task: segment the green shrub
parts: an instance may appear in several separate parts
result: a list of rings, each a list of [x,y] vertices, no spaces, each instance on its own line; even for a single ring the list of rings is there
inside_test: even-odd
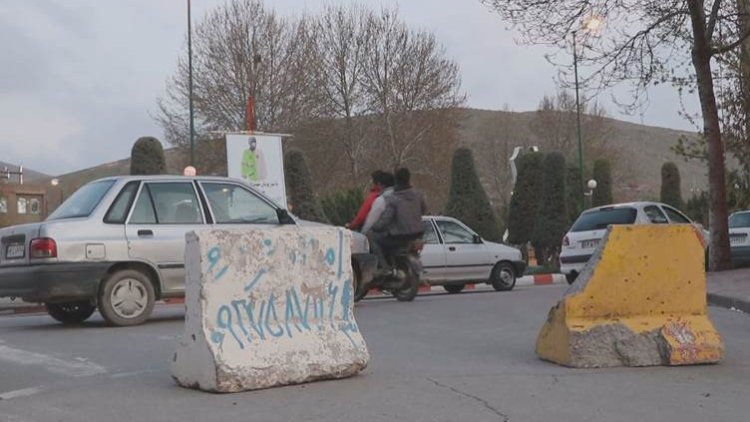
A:
[[[675,163],[671,162],[665,162],[661,169],[661,187],[660,198],[661,202],[679,209],[683,209],[683,202],[681,194],[681,180],[679,170]]]
[[[559,153],[549,153],[544,160],[544,175],[541,205],[537,214],[531,241],[537,251],[542,251],[543,256],[538,257],[541,263],[549,263],[554,264],[559,253],[560,246],[569,226],[569,217],[567,212],[566,177],[567,168],[564,156]]]
[[[357,188],[353,188],[347,190],[336,192],[323,198],[321,203],[325,216],[330,223],[337,226],[343,226],[350,222],[356,215],[364,201],[364,195],[361,189]]]
[[[583,210],[582,207],[584,197],[583,194],[583,182],[581,179],[580,168],[576,165],[568,165],[567,170],[566,186],[568,219],[570,225],[575,221]]]
[[[517,179],[510,202],[508,217],[509,244],[522,245],[531,240],[537,213],[541,202],[543,183],[542,167],[544,154],[537,152],[522,155],[517,160]]]
[[[303,219],[311,221],[326,222],[324,215],[317,201],[314,193],[312,177],[305,155],[301,150],[292,148],[285,154],[284,161],[284,170],[288,196],[291,203],[293,213]]]
[[[485,239],[492,241],[501,241],[501,234],[496,217],[486,193],[482,186],[476,171],[475,164],[471,150],[467,148],[457,148],[454,154],[452,163],[451,184],[449,198],[445,211],[447,215],[459,219],[474,230]]]
[[[610,163],[605,159],[599,159],[594,162],[593,173],[593,179],[597,182],[597,186],[592,195],[592,206],[594,207],[612,204],[613,202],[612,188],[611,171]]]
[[[130,175],[143,175],[166,174],[166,165],[163,148],[158,139],[151,137],[140,137],[134,144],[131,152]]]

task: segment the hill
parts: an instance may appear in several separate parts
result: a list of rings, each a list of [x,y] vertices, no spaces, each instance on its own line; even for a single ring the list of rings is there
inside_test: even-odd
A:
[[[600,132],[605,138],[600,146],[613,164],[615,201],[627,201],[639,199],[658,199],[661,181],[661,165],[669,160],[676,163],[681,172],[683,197],[689,197],[691,189],[704,190],[707,185],[707,169],[702,163],[686,162],[670,150],[680,137],[695,137],[696,133],[636,124],[603,117],[600,123]],[[550,150],[549,142],[541,138],[536,127],[538,123],[537,112],[513,112],[465,109],[460,132],[460,143],[473,149],[484,185],[493,201],[504,201],[510,189],[510,174],[508,160],[515,146],[537,146],[543,151]],[[566,153],[571,164],[577,166],[577,141],[562,153]],[[591,168],[592,159],[584,157],[584,168]]]
[[[26,168],[24,168],[24,182],[33,181],[50,178],[50,176],[46,174],[39,172]],[[0,161],[0,171],[4,170],[6,167],[12,171],[17,171],[19,167],[18,164],[12,164]]]
[[[625,122],[614,119],[604,118],[601,123],[601,135],[606,137],[603,144],[613,166],[616,201],[627,201],[639,199],[658,199],[661,180],[660,172],[661,166],[665,161],[674,161],[679,167],[682,178],[683,197],[689,197],[691,189],[705,189],[707,185],[705,165],[693,162],[687,163],[670,150],[680,137],[695,137],[694,133]],[[515,146],[539,146],[542,151],[549,150],[549,142],[541,137],[537,127],[536,112],[514,112],[468,109],[463,109],[459,131],[459,144],[470,147],[474,152],[482,181],[495,207],[500,210],[506,202],[511,189],[508,159]],[[87,182],[98,178],[129,173],[129,158],[59,176],[66,195]],[[222,139],[200,145],[195,157],[212,157],[209,165],[199,165],[199,169],[211,168],[201,172],[219,175],[226,174],[225,163],[225,146]],[[168,172],[179,175],[187,162],[187,151],[175,148],[165,150]],[[577,157],[577,143],[565,151],[569,157]],[[325,180],[327,174],[313,174],[315,181]],[[440,210],[443,204],[433,204],[434,210]],[[584,166],[589,168],[591,160],[587,159]],[[571,164],[577,164],[577,159],[570,159]],[[449,186],[443,186],[446,194]]]

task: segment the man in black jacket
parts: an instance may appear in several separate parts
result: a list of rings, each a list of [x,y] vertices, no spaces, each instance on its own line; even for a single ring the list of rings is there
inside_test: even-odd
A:
[[[413,241],[422,237],[424,229],[421,217],[427,213],[427,208],[424,195],[411,187],[410,180],[410,171],[406,168],[399,168],[395,174],[395,187],[393,193],[386,198],[386,208],[380,218],[373,226],[371,240],[372,251],[378,256],[380,269],[384,269],[388,267],[385,256]]]

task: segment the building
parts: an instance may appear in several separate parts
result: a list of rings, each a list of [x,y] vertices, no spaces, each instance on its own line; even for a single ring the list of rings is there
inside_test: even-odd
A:
[[[5,227],[14,225],[38,222],[43,221],[46,217],[48,212],[47,193],[46,187],[32,184],[0,183],[0,227]]]

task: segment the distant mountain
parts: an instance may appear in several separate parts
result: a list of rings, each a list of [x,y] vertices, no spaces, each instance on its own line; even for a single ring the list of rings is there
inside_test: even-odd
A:
[[[615,201],[647,200],[658,200],[661,181],[661,167],[664,162],[674,161],[680,170],[682,182],[683,198],[688,199],[692,189],[706,190],[707,184],[707,168],[701,163],[687,162],[672,152],[671,148],[680,137],[695,137],[696,133],[635,124],[607,118],[608,132],[607,144],[615,151],[612,162]],[[542,151],[548,151],[547,144],[534,129],[536,112],[513,112],[470,109],[461,109],[462,114],[459,131],[459,145],[470,147],[473,151],[481,179],[490,198],[497,207],[503,204],[512,188],[508,160],[514,146],[539,146]],[[99,178],[129,173],[129,157],[121,160],[58,176],[66,195],[89,181]],[[165,150],[168,172],[172,174],[180,174],[188,161],[188,151],[173,148]],[[226,175],[225,159],[225,146],[223,140],[218,140],[211,144],[200,148],[210,149],[213,156],[218,151],[222,153],[215,157],[216,162],[206,174]],[[569,156],[576,157],[577,146],[568,151]],[[313,174],[314,179],[323,180],[327,174]],[[206,155],[204,151],[196,151],[197,158]],[[442,204],[435,204],[436,209],[441,209]],[[591,160],[587,159],[586,166],[591,166]],[[433,196],[433,192],[427,192],[428,197]],[[446,192],[449,186],[443,186]]]
[[[29,169],[24,166],[23,172],[24,182],[28,182],[41,180],[50,178],[51,176],[46,174]],[[19,167],[18,164],[12,164],[0,161],[0,172],[4,171],[6,167],[11,171],[18,171]]]

